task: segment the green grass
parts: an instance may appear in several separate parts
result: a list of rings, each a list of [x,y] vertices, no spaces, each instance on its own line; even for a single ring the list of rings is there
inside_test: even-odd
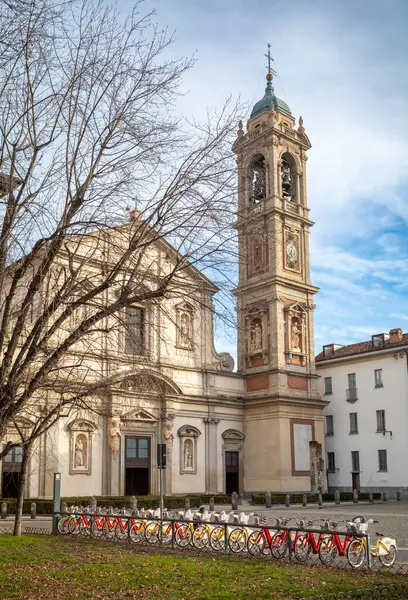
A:
[[[200,556],[152,548],[130,547],[102,541],[64,537],[29,535],[17,538],[7,535],[0,535],[0,599],[38,600],[133,599],[166,600],[185,600],[189,599],[212,600],[243,599],[248,600],[313,598],[323,594],[367,588],[383,583],[401,581],[399,577],[386,572],[376,573],[361,573],[294,564],[282,564],[271,561],[253,560],[242,557],[214,555]]]

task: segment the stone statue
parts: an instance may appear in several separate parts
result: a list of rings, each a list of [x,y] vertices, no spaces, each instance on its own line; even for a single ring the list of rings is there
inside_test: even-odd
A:
[[[163,433],[163,441],[166,445],[166,453],[167,455],[171,455],[173,447],[173,443],[174,437],[172,433],[172,429],[173,425],[172,421],[167,420],[164,424]]]
[[[264,166],[258,168],[253,170],[253,180],[252,184],[253,188],[253,201],[254,203],[258,202],[266,196],[266,185],[265,170]]]
[[[191,440],[185,440],[184,445],[184,469],[192,469],[193,467],[193,461],[192,444]]]
[[[297,319],[293,319],[292,322],[292,350],[297,352],[301,352],[302,351],[301,346],[301,337],[302,329]]]
[[[115,416],[116,417],[111,417],[108,427],[108,444],[111,449],[114,453],[118,453],[120,446],[120,418]]]
[[[281,173],[282,183],[282,197],[288,200],[291,200],[291,172],[289,164],[285,161],[282,161]]]
[[[253,327],[251,332],[250,349],[251,353],[262,351],[262,329],[261,324],[257,321],[256,321]]]
[[[80,436],[77,436],[74,454],[74,466],[75,468],[80,467],[84,467],[84,445],[82,440]]]

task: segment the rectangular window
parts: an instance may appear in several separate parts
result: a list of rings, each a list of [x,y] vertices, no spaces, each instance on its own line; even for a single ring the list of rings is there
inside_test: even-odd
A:
[[[378,370],[374,370],[375,378],[375,387],[383,387],[382,373],[382,369],[376,369]]]
[[[352,471],[355,472],[360,472],[360,468],[359,451],[351,451],[352,467]]]
[[[348,375],[348,388],[349,390],[354,389],[352,390],[356,389],[356,375],[355,373],[351,373],[349,374]]]
[[[358,432],[358,420],[357,413],[349,413],[350,425],[350,434],[357,434]]]
[[[327,415],[326,418],[326,434],[327,436],[334,435],[334,428],[333,415]]]
[[[327,455],[327,468],[328,472],[335,472],[335,453],[333,452],[328,452]]]
[[[325,395],[329,395],[332,394],[332,377],[325,377],[324,379],[325,391]]]
[[[379,471],[382,472],[387,472],[387,450],[378,450],[378,457]]]
[[[145,324],[145,310],[142,308],[130,306],[125,308],[125,353],[136,355],[145,355],[145,338],[144,334]]]
[[[129,458],[136,458],[136,439],[132,438],[128,438],[126,441],[126,457]]]
[[[148,440],[146,439],[138,439],[138,458],[148,458]]]
[[[380,432],[385,432],[386,430],[385,417],[385,410],[378,410],[376,411],[377,425],[377,431]]]

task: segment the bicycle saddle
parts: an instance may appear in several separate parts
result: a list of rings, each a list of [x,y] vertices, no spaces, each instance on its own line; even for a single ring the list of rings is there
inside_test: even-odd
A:
[[[376,536],[380,537],[384,537],[384,534],[382,533],[376,532]]]

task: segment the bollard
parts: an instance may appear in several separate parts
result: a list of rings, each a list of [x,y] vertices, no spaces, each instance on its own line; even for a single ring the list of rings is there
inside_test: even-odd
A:
[[[385,490],[383,493],[383,502],[386,502],[388,499],[388,494]]]
[[[355,488],[353,491],[353,503],[358,503],[358,492]]]
[[[133,512],[137,511],[137,500],[135,496],[131,496],[130,501],[130,507]]]
[[[318,495],[318,505],[320,510],[322,507],[323,502],[322,499],[322,495],[320,492]]]
[[[90,501],[90,506],[91,512],[96,512],[97,504],[96,498],[97,497],[93,496]]]
[[[189,510],[190,508],[190,499],[187,497],[185,500],[185,510]]]
[[[67,504],[66,502],[62,502],[61,505],[61,511],[62,513],[66,513],[67,511]]]
[[[215,503],[214,498],[210,498],[209,503],[209,510],[210,512],[214,512],[215,510]]]
[[[339,490],[335,490],[334,497],[335,495],[335,503],[336,505],[340,505],[340,494]]]
[[[288,493],[285,498],[285,505],[286,507],[290,507],[290,496]]]
[[[304,494],[302,500],[302,505],[303,507],[307,507],[307,496],[308,495]]]
[[[368,495],[369,503],[373,503],[373,493],[371,492],[370,491]]]
[[[7,503],[3,502],[1,505],[1,519],[6,519],[7,517]]]
[[[396,492],[396,497],[397,501],[401,501],[401,492],[399,491]]]
[[[36,503],[34,502],[31,503],[31,508],[30,515],[31,519],[35,519],[36,517]]]
[[[234,491],[231,495],[231,498],[232,510],[238,510],[238,498],[239,498],[237,493],[235,492]]]
[[[272,507],[271,494],[271,493],[268,489],[265,494],[265,502],[266,508],[270,508]]]

